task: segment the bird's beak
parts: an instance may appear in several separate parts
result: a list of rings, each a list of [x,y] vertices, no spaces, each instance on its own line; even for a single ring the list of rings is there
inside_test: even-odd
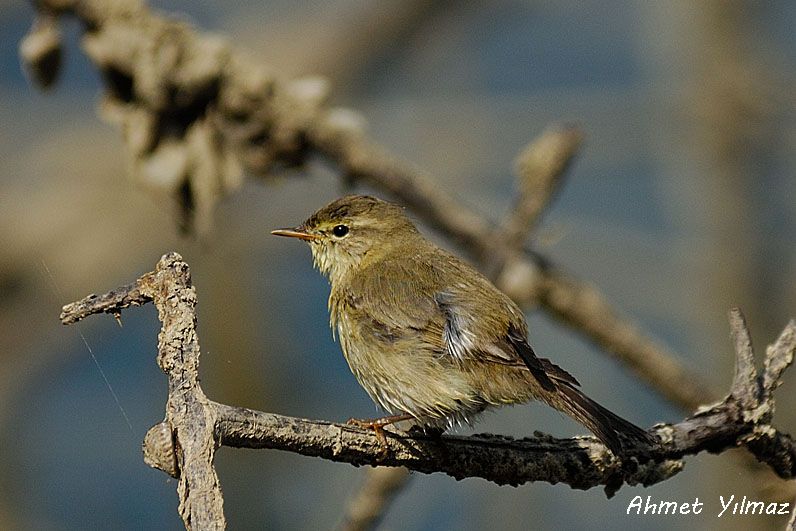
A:
[[[271,234],[279,236],[289,237],[301,239],[307,241],[311,241],[318,240],[320,237],[314,234],[308,233],[305,228],[301,227],[294,228],[288,228],[278,229],[271,231]]]

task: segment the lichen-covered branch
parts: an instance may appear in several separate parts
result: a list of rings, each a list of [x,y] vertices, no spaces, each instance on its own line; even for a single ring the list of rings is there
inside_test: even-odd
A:
[[[188,529],[216,529],[224,526],[221,492],[212,462],[217,446],[279,449],[356,465],[402,466],[423,473],[443,472],[455,478],[478,477],[500,484],[517,485],[532,481],[563,483],[581,490],[603,485],[610,496],[625,483],[649,485],[666,480],[683,468],[682,457],[705,451],[718,453],[730,448],[744,447],[783,478],[796,478],[796,441],[771,425],[774,408],[773,393],[796,352],[796,322],[791,321],[774,344],[767,349],[762,372],[754,371],[754,354],[744,320],[738,310],[731,311],[730,320],[735,345],[736,373],[726,399],[703,409],[679,423],[655,425],[650,431],[661,441],[657,447],[633,447],[619,459],[593,437],[558,439],[540,434],[520,440],[494,435],[428,437],[416,434],[388,433],[386,457],[374,432],[347,425],[288,417],[211,402],[202,392],[198,378],[199,349],[195,315],[196,294],[190,282],[189,266],[175,252],[162,256],[155,271],[142,276],[138,281],[100,296],[93,295],[64,307],[60,320],[67,325],[94,313],[117,313],[129,305],[153,300],[163,326],[159,336],[158,363],[170,379],[165,421],[152,428],[143,442],[147,462],[179,478],[180,512]]]
[[[281,167],[299,165],[318,153],[337,165],[345,178],[367,184],[398,199],[460,246],[461,250],[484,262],[492,259],[497,226],[444,192],[431,176],[398,160],[365,136],[363,121],[356,112],[326,106],[327,83],[317,76],[287,82],[235,51],[223,37],[200,34],[185,22],[156,15],[138,0],[41,0],[35,3],[39,16],[20,50],[33,79],[46,86],[56,81],[62,47],[58,25],[60,16],[76,16],[84,26],[83,47],[104,78],[103,116],[121,125],[133,174],[144,186],[170,194],[180,207],[185,228],[207,229],[215,203],[240,185],[243,170],[266,177]],[[525,306],[536,304],[616,357],[669,400],[688,411],[716,396],[698,375],[684,367],[678,358],[630,325],[594,287],[572,277],[536,253],[520,250],[507,255],[493,274],[499,287]],[[575,133],[542,137],[533,152],[550,154],[548,158],[525,157],[520,172],[532,186],[526,186],[506,226],[513,242],[525,237],[519,231],[532,227],[555,190],[555,184],[576,150],[580,137]]]

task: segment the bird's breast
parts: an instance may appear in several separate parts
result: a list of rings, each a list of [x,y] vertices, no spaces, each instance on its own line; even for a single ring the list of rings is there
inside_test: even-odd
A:
[[[483,409],[483,401],[473,388],[469,375],[458,369],[449,357],[442,355],[438,347],[428,342],[421,330],[411,327],[394,327],[379,321],[356,306],[354,298],[333,291],[330,301],[330,317],[333,325],[336,329],[343,353],[353,374],[372,399],[386,410],[395,413],[409,413],[424,423],[445,425],[462,421],[472,413]]]

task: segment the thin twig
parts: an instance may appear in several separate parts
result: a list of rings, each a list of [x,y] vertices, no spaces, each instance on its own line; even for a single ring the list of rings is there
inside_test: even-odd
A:
[[[744,317],[739,309],[735,308],[729,311],[729,318],[731,325],[731,332],[737,354],[733,381],[731,392],[736,400],[746,409],[754,409],[757,405],[757,399],[760,393],[757,387],[757,370],[755,366],[752,342]]]

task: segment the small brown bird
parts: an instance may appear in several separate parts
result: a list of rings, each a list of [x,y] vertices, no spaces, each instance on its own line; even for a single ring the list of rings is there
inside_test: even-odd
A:
[[[622,455],[625,443],[651,445],[654,439],[642,429],[612,413],[583,394],[576,378],[549,360],[537,357],[528,342],[525,317],[516,304],[471,266],[424,238],[399,206],[368,196],[345,196],[320,209],[297,228],[273,230],[274,235],[298,238],[309,242],[315,265],[330,280],[331,292],[328,303],[332,328],[336,327],[343,352],[354,375],[373,400],[392,415],[383,418],[350,422],[373,429],[386,449],[383,426],[411,418],[424,428],[444,429],[471,421],[487,408],[539,399],[588,427],[615,455]]]

